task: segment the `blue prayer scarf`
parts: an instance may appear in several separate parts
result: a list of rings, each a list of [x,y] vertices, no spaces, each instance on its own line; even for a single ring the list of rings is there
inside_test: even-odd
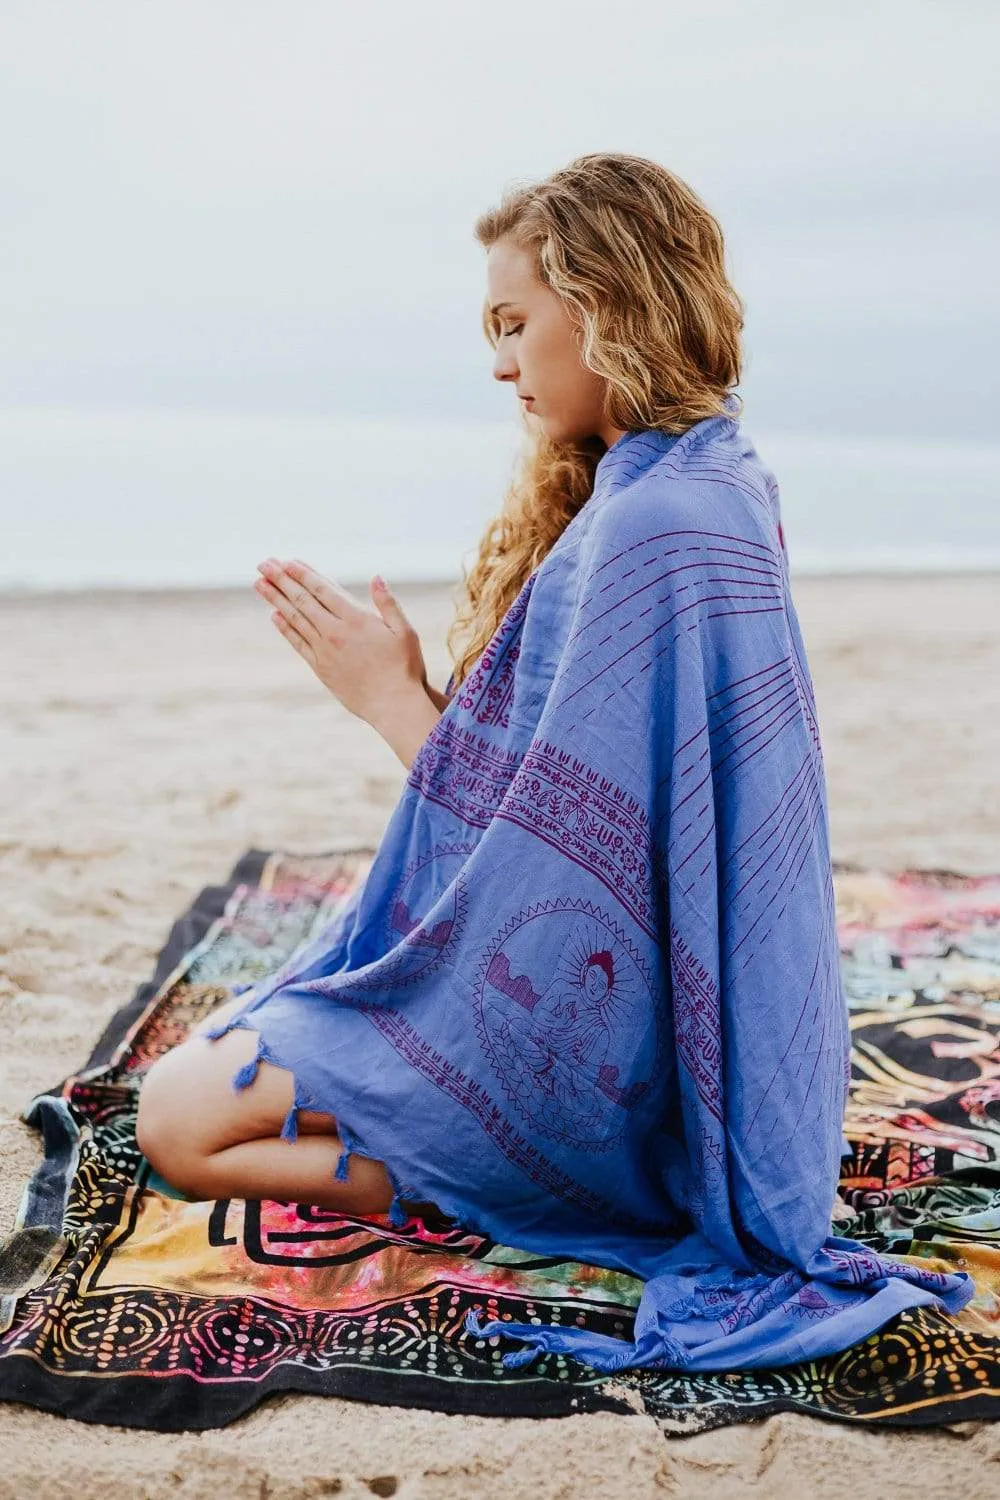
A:
[[[518,1341],[503,1363],[515,1366],[551,1349],[605,1371],[634,1366],[706,1369],[781,1365],[846,1349],[904,1308],[933,1303],[955,1313],[975,1291],[971,1277],[901,1264],[831,1232],[849,1074],[848,1015],[840,968],[824,771],[811,677],[792,600],[776,483],[732,415],[714,416],[675,436],[656,430],[627,431],[599,460],[592,494],[526,583],[416,756],[365,881],[338,916],[255,991],[239,1018],[260,1029],[260,1052],[294,1068],[297,1100],[334,1113],[344,1146],[338,1177],[354,1149],[385,1162],[396,1190],[391,1219],[401,1221],[401,1198],[432,1202],[462,1224],[507,1245],[621,1269],[645,1280],[631,1341],[568,1327],[467,1320],[471,1332]]]

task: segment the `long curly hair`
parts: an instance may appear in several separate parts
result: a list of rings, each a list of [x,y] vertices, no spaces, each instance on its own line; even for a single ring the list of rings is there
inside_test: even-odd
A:
[[[724,402],[740,379],[745,305],[726,275],[723,234],[716,219],[687,184],[656,161],[624,153],[602,152],[582,155],[540,182],[514,185],[475,224],[475,235],[485,250],[504,238],[532,256],[535,277],[562,298],[581,332],[584,365],[607,380],[605,407],[608,422],[623,431],[656,428],[675,435],[710,415],[740,412],[743,401]],[[446,644],[453,661],[453,689],[457,688],[483,651],[521,588],[592,493],[595,469],[607,446],[598,435],[577,441],[553,442],[522,410],[522,450],[499,514],[488,523],[471,569],[464,571]],[[491,313],[487,296],[482,316],[486,339],[494,349],[500,337],[500,319]]]

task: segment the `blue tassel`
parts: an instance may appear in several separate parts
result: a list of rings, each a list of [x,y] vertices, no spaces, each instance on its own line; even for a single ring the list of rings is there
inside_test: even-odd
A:
[[[262,1051],[262,1038],[259,1038],[256,1055],[240,1068],[234,1075],[232,1079],[232,1085],[234,1089],[239,1090],[249,1086],[254,1080],[257,1073]]]
[[[657,1367],[663,1367],[675,1369],[682,1369],[688,1366],[690,1362],[690,1353],[686,1347],[674,1339],[664,1336],[662,1340],[661,1357]]]
[[[503,1366],[513,1368],[527,1362],[540,1352],[562,1352],[606,1373],[612,1373],[620,1369],[640,1367],[683,1369],[691,1362],[688,1350],[676,1340],[655,1333],[637,1343],[598,1334],[590,1334],[580,1328],[531,1326],[498,1320],[482,1323],[475,1309],[469,1309],[465,1319],[466,1330],[482,1340],[495,1336],[528,1342],[528,1350],[517,1350],[501,1358]]]
[[[541,1345],[529,1346],[510,1352],[502,1356],[501,1364],[506,1368],[516,1368],[528,1364],[537,1358],[543,1351]]]
[[[397,1193],[393,1197],[390,1207],[389,1214],[389,1222],[398,1227],[406,1224],[409,1220],[410,1216],[402,1207]]]
[[[287,1140],[295,1142],[298,1138],[297,1117],[297,1112],[298,1106],[294,1102],[286,1115],[281,1132],[281,1138]]]
[[[217,1039],[223,1035],[230,1029],[231,1023],[221,1023],[202,1032],[201,1035],[208,1039],[212,1040]]]
[[[348,1181],[348,1164],[351,1153],[351,1148],[345,1143],[338,1158],[334,1175],[335,1180],[342,1181]]]
[[[497,1335],[508,1335],[510,1325],[502,1320],[493,1320],[485,1323],[480,1321],[478,1313],[475,1309],[468,1309],[465,1321],[466,1330],[483,1339],[487,1339]],[[544,1351],[544,1343],[540,1341],[502,1355],[501,1363],[506,1368],[516,1368],[532,1362]],[[515,1336],[525,1338],[532,1336],[523,1333]]]

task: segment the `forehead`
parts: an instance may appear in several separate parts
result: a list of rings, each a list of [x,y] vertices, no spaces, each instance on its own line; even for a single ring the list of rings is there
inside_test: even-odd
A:
[[[487,255],[487,284],[488,298],[491,305],[503,302],[524,302],[540,291],[541,287],[534,274],[533,261],[527,252],[507,241],[501,240],[489,248]]]

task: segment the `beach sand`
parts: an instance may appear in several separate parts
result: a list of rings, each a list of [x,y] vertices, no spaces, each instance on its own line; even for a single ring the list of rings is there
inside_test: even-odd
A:
[[[310,852],[377,841],[402,787],[405,768],[368,726],[348,716],[280,635],[248,581],[245,591],[94,592],[0,597],[0,659],[3,663],[0,798],[0,1236],[10,1231],[25,1181],[42,1155],[37,1135],[17,1119],[30,1097],[80,1067],[110,1016],[148,976],[173,921],[203,886],[220,882],[248,847]],[[465,1497],[494,1492],[518,1497],[772,1494],[877,1496],[915,1492],[975,1498],[1000,1491],[1000,1427],[970,1424],[929,1432],[870,1430],[790,1414],[667,1443],[647,1417],[598,1414],[537,1421],[457,1416],[313,1396],[274,1397],[231,1427],[186,1436],[95,1426],[0,1402],[0,1497],[207,1496],[211,1495]],[[1000,869],[1000,575],[802,578],[792,587],[815,684],[826,765],[834,858],[884,868],[919,866],[979,873]],[[451,665],[444,644],[455,585],[398,587],[399,601],[422,636],[431,682],[443,689]]]

